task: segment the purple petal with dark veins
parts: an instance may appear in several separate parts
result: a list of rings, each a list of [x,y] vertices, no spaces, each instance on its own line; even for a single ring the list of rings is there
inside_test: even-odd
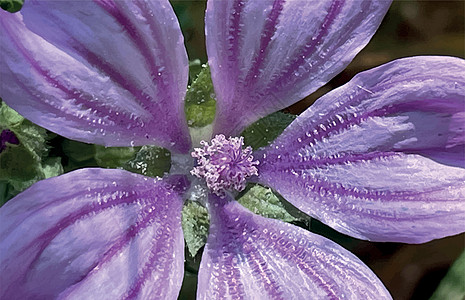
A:
[[[175,179],[163,180],[150,178],[120,170],[98,169],[83,169],[38,182],[0,208],[0,265],[1,299],[131,299],[135,298],[146,299],[156,296],[165,299],[176,299],[180,290],[184,267],[184,243],[180,220],[183,201],[177,190]]]
[[[387,241],[419,243],[460,233],[465,231],[465,144],[464,118],[465,110],[465,60],[449,57],[414,57],[397,60],[357,75],[347,84],[325,95],[293,122],[274,143],[253,156],[259,160],[259,182],[273,188],[300,210],[322,221],[337,230],[354,237],[376,241]]]
[[[202,259],[199,272],[198,299],[391,299],[389,293],[374,273],[355,256],[330,240],[295,226],[277,220],[269,219],[253,214],[231,198],[222,199],[214,195],[210,195],[209,209],[211,217],[209,235]]]
[[[110,146],[122,146],[156,144],[177,152],[187,152],[191,145],[184,113],[183,101],[188,79],[188,62],[181,32],[174,13],[168,1],[38,1],[30,0],[25,3],[21,12],[16,14],[0,11],[1,52],[0,63],[2,83],[0,93],[6,103],[30,120],[46,128],[71,139]]]
[[[355,56],[368,42],[377,29],[390,5],[391,1],[358,1],[336,0],[306,1],[272,0],[254,1],[233,0],[229,1],[209,1],[206,14],[206,27],[207,49],[217,100],[217,117],[215,121],[215,133],[223,133],[227,135],[237,135],[248,125],[268,114],[286,107],[305,97],[326,83],[345,68]]]

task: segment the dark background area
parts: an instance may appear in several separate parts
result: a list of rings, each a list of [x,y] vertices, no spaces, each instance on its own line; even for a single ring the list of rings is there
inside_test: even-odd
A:
[[[357,73],[398,58],[419,55],[447,55],[461,57],[465,56],[464,26],[465,8],[465,1],[394,1],[381,26],[369,44],[344,71],[323,87],[311,95],[286,110],[297,115],[304,110],[323,94],[347,82]],[[350,250],[365,262],[380,278],[395,299],[428,299],[434,291],[450,266],[465,248],[465,234],[442,239],[419,245],[412,245],[393,243],[373,243],[350,238],[334,231],[317,221],[312,221],[311,225],[312,231],[326,236]],[[205,1],[171,0],[181,24],[190,60],[199,58],[204,64],[207,60],[205,48],[204,21]],[[196,279],[194,275],[187,275],[179,299],[195,299],[195,291]],[[197,262],[201,257],[195,257]]]

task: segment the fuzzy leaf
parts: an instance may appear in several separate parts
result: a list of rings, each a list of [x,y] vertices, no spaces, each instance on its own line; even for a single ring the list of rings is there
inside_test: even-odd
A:
[[[41,171],[43,175],[44,179],[54,177],[59,175],[63,173],[63,168],[61,163],[61,159],[58,157],[48,157],[42,164],[42,169]]]
[[[126,170],[136,173],[151,177],[161,177],[170,170],[171,164],[171,154],[167,149],[154,146],[146,146],[142,146],[133,159],[129,160],[121,166]]]
[[[195,81],[199,74],[202,70],[202,64],[200,60],[198,59],[196,59],[189,62],[189,76],[190,82],[191,82]]]
[[[29,121],[20,115],[1,101],[0,104],[0,129],[12,131],[19,141],[19,145],[9,144],[0,154],[0,179],[5,191],[2,195],[1,202],[2,204],[37,181],[62,174],[63,170],[60,158],[47,158],[48,154],[48,148],[47,143],[50,138],[50,134],[45,129],[38,126]]]
[[[39,175],[38,169],[38,165],[40,165],[40,160],[38,161],[32,153],[22,144],[18,145],[12,145],[6,148],[0,155],[0,180],[16,181],[23,182],[28,181],[33,179]]]
[[[197,202],[192,201],[188,201],[186,205],[184,205],[182,213],[182,225],[184,236],[188,250],[192,257],[194,257],[200,248],[204,246],[206,242],[208,233],[209,225],[209,218],[207,209],[201,205]]]
[[[4,102],[0,102],[0,128],[11,130],[16,136],[22,145],[29,151],[36,161],[40,161],[41,157],[45,155],[47,151],[46,141],[48,140],[47,131],[43,128],[38,126],[27,120],[11,108],[7,106]]]
[[[63,173],[63,168],[61,164],[61,159],[58,157],[47,158],[42,161],[37,161],[32,153],[22,145],[8,147],[0,155],[0,180],[5,190],[0,199],[0,204],[2,205],[7,201],[36,182],[41,180],[59,175]]]
[[[187,120],[189,127],[203,127],[213,122],[215,117],[216,105],[215,95],[211,79],[210,68],[206,65],[202,65],[203,68],[197,78],[189,88],[188,88],[185,100],[185,111]]]
[[[19,126],[24,119],[24,117],[23,117],[14,110],[9,107],[2,101],[0,101],[0,117],[1,115],[0,121],[0,125],[4,127],[6,127]]]
[[[137,147],[106,147],[98,145],[95,145],[95,159],[99,166],[106,168],[119,168],[123,166],[127,162],[135,157],[139,148]]]
[[[66,139],[61,144],[63,152],[71,159],[76,162],[82,162],[91,159],[93,159],[96,153],[95,145]]]
[[[259,185],[255,185],[250,188],[247,192],[238,199],[239,203],[254,213],[260,215],[264,217],[278,219],[283,221],[288,222],[296,221],[297,219],[288,213],[279,199],[272,191],[270,188],[263,187]]]
[[[295,115],[280,112],[276,112],[259,120],[248,127],[241,134],[244,138],[245,145],[250,146],[254,149],[266,146],[272,142],[296,117]]]

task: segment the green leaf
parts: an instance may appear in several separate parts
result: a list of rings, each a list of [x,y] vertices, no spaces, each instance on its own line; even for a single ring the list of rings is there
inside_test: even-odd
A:
[[[216,105],[215,95],[211,79],[210,68],[206,65],[202,65],[203,68],[197,78],[189,88],[188,88],[185,100],[185,111],[188,124],[191,127],[203,127],[213,122],[215,117]]]
[[[39,176],[39,170],[40,160],[36,159],[35,155],[30,151],[22,144],[18,145],[12,145],[8,146],[5,150],[0,153],[0,180],[24,182],[31,180]]]
[[[57,176],[63,173],[63,168],[61,164],[61,158],[55,157],[46,158],[42,161],[37,162],[35,159],[27,149],[21,145],[6,147],[6,150],[0,154],[0,180],[8,182],[10,184],[19,192],[25,189],[34,183],[40,180],[52,177]]]
[[[209,218],[207,209],[201,205],[197,202],[191,201],[187,201],[183,208],[182,213],[182,227],[184,236],[188,250],[192,257],[194,257],[200,248],[204,246],[206,242],[208,234],[209,226]]]
[[[63,152],[67,155],[70,160],[66,166],[68,170],[95,165],[104,168],[112,168],[123,169],[146,176],[153,177],[161,177],[170,170],[171,164],[171,156],[169,151],[163,148],[154,146],[130,147],[106,147],[98,145],[89,144],[68,140],[64,140],[62,145]]]
[[[63,170],[61,163],[61,159],[57,157],[51,158],[48,157],[49,151],[47,143],[54,134],[51,133],[27,120],[0,100],[0,130],[8,129],[15,134],[19,141],[19,145],[7,145],[6,149],[0,153],[0,179],[4,192],[1,196],[1,202],[4,203],[9,199],[38,181],[43,179],[62,174]]]
[[[17,193],[14,189],[11,184],[8,183],[8,181],[4,181],[0,180],[0,207],[4,204],[10,199],[14,197]]]
[[[254,185],[243,194],[238,200],[239,203],[254,213],[265,217],[270,218],[278,219],[283,221],[288,222],[296,221],[297,219],[288,213],[278,197],[276,196],[270,188],[263,187],[259,185]]]
[[[61,158],[59,157],[49,157],[42,163],[42,167],[41,171],[43,179],[54,177],[62,174],[63,172],[63,167],[61,163]]]
[[[20,144],[26,148],[37,161],[40,161],[41,157],[45,155],[48,151],[46,143],[48,138],[47,132],[45,129],[34,124],[20,115],[14,110],[8,106],[2,101],[0,104],[0,129],[9,129],[14,133],[20,142]]]
[[[22,7],[24,3],[24,0],[0,0],[0,7],[4,10],[8,11],[12,13],[18,12]]]
[[[15,133],[21,144],[25,146],[32,153],[39,159],[47,155],[48,151],[47,141],[49,140],[46,129],[40,127],[25,119],[20,126],[16,127],[10,127],[9,129]]]
[[[8,106],[2,101],[0,101],[0,126],[8,128],[16,126],[18,126],[23,122],[24,118],[14,110]]]
[[[162,177],[165,173],[169,172],[171,165],[171,156],[170,152],[166,149],[160,147],[152,146],[143,146],[137,153],[134,158],[126,162],[122,166],[125,170],[151,177]]]
[[[280,112],[276,112],[259,120],[248,127],[241,134],[244,138],[244,144],[251,147],[255,149],[266,146],[276,139],[282,132],[297,116]]]
[[[108,147],[97,145],[95,145],[95,159],[99,166],[106,168],[120,168],[128,162],[129,160],[134,159],[137,153],[140,148],[138,147]]]
[[[189,62],[189,78],[190,82],[193,82],[197,78],[199,74],[202,70],[203,66],[200,60],[201,59],[196,59]]]
[[[83,162],[88,160],[93,159],[96,153],[95,145],[71,140],[65,138],[61,144],[64,154],[74,161],[77,162]]]
[[[454,263],[449,270],[445,277],[443,278],[438,287],[430,299],[431,300],[449,299],[452,300],[461,300],[465,299],[465,250]]]
[[[61,158],[55,157],[46,158],[42,161],[37,161],[33,154],[22,145],[21,144],[8,147],[0,154],[0,180],[8,191],[1,200],[2,204],[20,192],[31,186],[31,185],[40,180],[52,177],[57,176],[63,173],[63,168],[61,164]]]

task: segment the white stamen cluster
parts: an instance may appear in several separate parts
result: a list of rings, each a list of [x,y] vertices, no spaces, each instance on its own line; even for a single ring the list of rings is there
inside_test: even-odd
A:
[[[204,148],[195,148],[191,155],[197,159],[197,166],[191,170],[191,174],[200,178],[204,178],[209,189],[213,193],[221,197],[225,195],[225,190],[232,190],[241,191],[245,189],[246,183],[246,178],[254,175],[258,175],[258,170],[255,166],[260,163],[257,161],[253,161],[252,148],[249,146],[243,149],[243,137],[231,137],[227,140],[224,135],[220,134],[211,140],[211,145],[205,141],[199,142]]]

